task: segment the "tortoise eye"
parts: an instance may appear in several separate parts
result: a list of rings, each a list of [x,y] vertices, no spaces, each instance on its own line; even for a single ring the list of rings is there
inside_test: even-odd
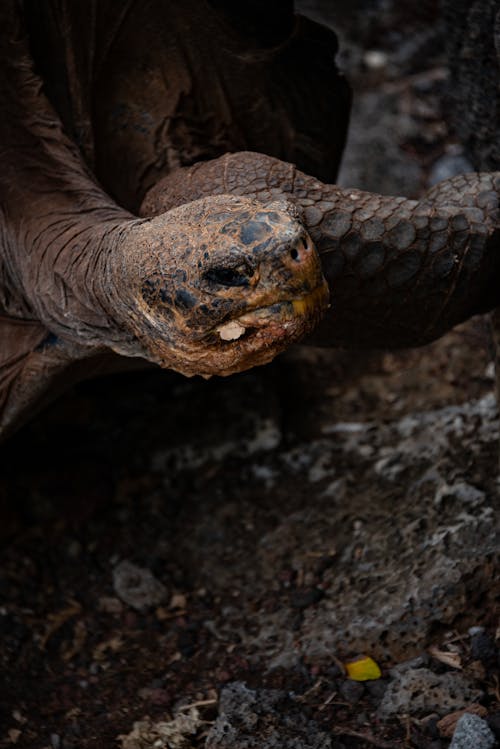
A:
[[[211,268],[203,274],[204,279],[215,284],[228,287],[241,287],[249,285],[249,280],[252,274],[249,268],[245,265],[240,265],[234,268],[220,267]]]

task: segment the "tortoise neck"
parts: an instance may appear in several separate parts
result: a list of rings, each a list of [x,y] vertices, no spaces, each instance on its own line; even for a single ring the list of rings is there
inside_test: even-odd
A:
[[[320,253],[324,275],[331,289],[332,307],[314,334],[314,341],[323,345],[362,346],[371,348],[416,346],[431,341],[471,315],[487,311],[498,305],[498,280],[500,269],[498,217],[499,207],[500,172],[464,175],[441,183],[419,201],[380,195],[326,184],[297,170],[294,166],[259,153],[238,153],[175,172],[156,185],[146,198],[141,209],[142,215],[152,215],[207,194],[228,193],[248,195],[267,201],[286,195],[302,208],[304,222]]]
[[[0,10],[0,21],[7,30],[0,44],[0,50],[7,70],[0,83],[3,111],[0,120],[0,140],[3,156],[0,177],[0,203],[5,230],[0,240],[0,264],[1,284],[7,291],[0,303],[7,314],[32,317],[41,321],[50,331],[87,343],[95,344],[99,331],[112,323],[106,304],[105,279],[110,279],[105,267],[119,237],[134,224],[134,218],[107,196],[95,181],[83,161],[78,149],[65,134],[59,119],[42,92],[42,82],[34,73],[20,24],[9,4]]]

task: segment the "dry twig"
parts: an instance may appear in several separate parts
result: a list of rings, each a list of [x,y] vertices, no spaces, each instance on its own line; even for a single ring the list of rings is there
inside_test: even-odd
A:
[[[341,735],[348,736],[361,739],[372,745],[381,749],[394,749],[394,744],[378,739],[370,734],[366,734],[346,728],[339,728],[332,731],[337,735]]]

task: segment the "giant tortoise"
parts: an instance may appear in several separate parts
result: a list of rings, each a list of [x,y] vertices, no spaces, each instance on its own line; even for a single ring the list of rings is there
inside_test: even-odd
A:
[[[431,340],[474,313],[486,311],[499,304],[499,172],[473,173],[442,182],[418,201],[340,189],[334,182],[346,135],[350,103],[350,89],[335,65],[336,39],[331,31],[293,12],[293,0],[270,3],[259,0],[93,0],[4,0],[0,9],[2,67],[0,137],[0,434],[23,421],[33,408],[76,379],[141,358],[189,375],[229,374],[267,361],[303,335],[323,345],[411,346]]]

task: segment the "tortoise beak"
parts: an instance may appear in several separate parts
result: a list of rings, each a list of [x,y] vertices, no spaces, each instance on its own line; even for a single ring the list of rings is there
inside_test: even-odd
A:
[[[254,332],[270,326],[275,332],[278,327],[282,328],[284,336],[289,327],[302,328],[304,333],[309,332],[321,318],[323,314],[329,306],[329,288],[326,280],[322,279],[312,291],[290,299],[285,299],[266,305],[260,306],[250,310],[219,327],[217,331],[221,339],[225,341],[234,341],[242,338],[250,332]]]

